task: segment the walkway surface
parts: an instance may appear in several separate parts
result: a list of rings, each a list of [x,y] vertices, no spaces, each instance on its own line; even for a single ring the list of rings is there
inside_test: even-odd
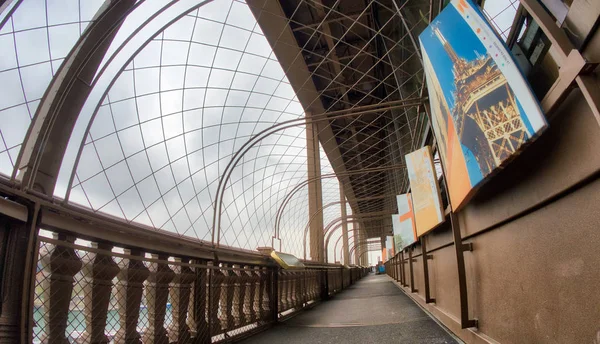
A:
[[[457,343],[449,334],[428,316],[385,275],[376,275],[370,274],[356,284],[336,295],[330,300],[300,314],[264,332],[243,341],[244,344],[275,343],[289,344],[304,343],[375,343],[379,344],[390,343],[425,343],[430,344]]]

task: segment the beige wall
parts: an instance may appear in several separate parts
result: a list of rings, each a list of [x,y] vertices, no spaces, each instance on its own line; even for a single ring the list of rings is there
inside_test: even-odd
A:
[[[428,248],[434,259],[429,261],[431,294],[437,303],[425,305],[421,256],[413,264],[417,293],[406,292],[420,303],[454,332],[468,342],[533,343],[600,343],[600,211],[600,126],[579,91],[575,90],[562,105],[550,123],[550,129],[479,191],[478,195],[458,214],[463,238],[474,244],[474,250],[465,254],[470,316],[479,320],[479,330],[460,330],[460,305],[456,257],[449,224],[437,229],[426,237]]]

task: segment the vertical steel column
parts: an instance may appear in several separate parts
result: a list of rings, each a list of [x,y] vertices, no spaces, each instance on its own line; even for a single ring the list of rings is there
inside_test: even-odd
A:
[[[307,149],[307,158],[308,180],[312,181],[308,183],[309,203],[309,214],[314,214],[315,218],[310,224],[310,256],[313,261],[324,262],[324,235],[323,230],[322,195],[320,155],[318,135],[315,124],[311,123],[306,123]],[[307,112],[307,118],[311,117]]]
[[[340,200],[342,223],[343,245],[343,263],[347,265],[350,264],[349,245],[348,230],[347,219],[346,204],[346,200],[343,188],[340,183],[339,192],[340,190]]]
[[[425,236],[420,238],[422,252],[423,272],[424,276],[424,280],[425,298],[426,303],[434,303],[436,299],[431,297],[430,288],[429,278],[428,265],[428,260],[434,257],[428,254],[427,253]]]
[[[415,293],[419,291],[413,286],[415,286],[414,283],[413,262],[412,253],[413,247],[409,247],[408,249],[409,257],[408,262],[409,266],[410,280],[410,289],[412,293]]]
[[[459,222],[456,214],[452,211],[450,215],[456,256],[457,260],[458,274],[459,288],[461,315],[461,328],[477,327],[478,323],[477,319],[469,319],[468,296],[465,264],[464,259],[464,251],[472,251],[473,248],[471,243],[463,244],[461,235]]]

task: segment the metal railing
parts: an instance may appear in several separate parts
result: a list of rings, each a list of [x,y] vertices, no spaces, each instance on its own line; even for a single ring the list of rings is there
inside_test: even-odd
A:
[[[358,267],[349,268],[338,265],[318,265],[306,262],[308,268],[300,270],[283,270],[268,258],[262,263],[211,260],[180,255],[175,252],[163,253],[150,252],[141,248],[124,248],[115,243],[83,241],[75,236],[57,231],[48,236],[39,236],[35,278],[32,284],[32,320],[29,327],[32,341],[36,343],[192,343],[218,343],[234,341],[255,333],[344,289],[366,274],[366,270]]]

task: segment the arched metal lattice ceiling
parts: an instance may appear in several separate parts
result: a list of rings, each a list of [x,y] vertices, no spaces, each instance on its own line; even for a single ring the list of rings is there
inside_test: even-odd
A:
[[[322,175],[337,175],[323,179],[323,205],[339,200],[340,183],[346,194],[348,215],[365,216],[361,224],[373,237],[389,230],[389,221],[367,217],[395,210],[394,194],[406,191],[407,183],[402,156],[423,144],[426,122],[422,107],[424,86],[418,52],[410,40],[417,36],[438,8],[439,1],[337,1],[325,4],[318,0],[179,1],[163,2],[139,0],[122,20],[93,80],[93,89],[79,116],[66,153],[54,196],[112,216],[204,240],[212,238],[214,213],[221,215],[220,235],[215,239],[222,244],[250,249],[271,244],[278,208],[294,188],[301,186],[284,207],[278,235],[284,250],[301,256],[305,229],[308,220],[307,187],[300,185],[307,180],[304,108],[309,110],[320,141]],[[105,10],[102,1],[82,0],[61,1],[27,0],[13,2],[0,16],[1,80],[0,116],[12,121],[0,120],[0,173],[15,178],[15,160],[39,101],[62,62],[90,22]],[[255,134],[279,124],[290,123],[254,144],[235,165],[230,165],[233,155]],[[340,205],[323,209],[324,225],[340,217]],[[227,167],[232,176],[225,183],[223,173]],[[340,233],[333,233],[332,242],[338,241]],[[224,204],[215,210],[215,202]],[[353,247],[361,244],[354,238]]]

